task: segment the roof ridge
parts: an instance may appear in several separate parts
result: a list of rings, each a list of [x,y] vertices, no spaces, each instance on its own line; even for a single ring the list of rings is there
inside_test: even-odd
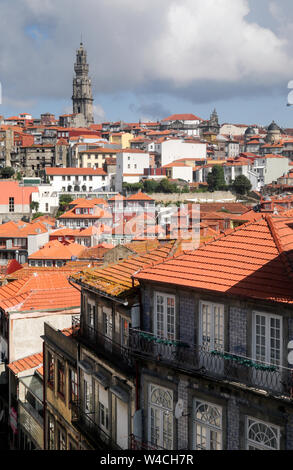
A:
[[[293,282],[293,273],[291,265],[289,261],[286,253],[287,253],[283,248],[280,238],[274,225],[273,218],[271,215],[266,215],[266,220],[267,222],[277,248],[279,252],[281,258],[285,266],[288,275]]]
[[[168,262],[174,259],[178,259],[178,258],[186,256],[186,254],[189,254],[194,251],[198,251],[209,245],[230,235],[232,235],[237,231],[239,230],[263,219],[265,219],[265,215],[262,215],[261,217],[252,221],[249,221],[239,226],[232,229],[232,233],[231,231],[227,232],[226,231],[220,235],[215,237],[208,241],[206,241],[199,245],[199,247],[193,250],[189,251],[189,249],[185,254],[185,250],[181,253],[176,256],[175,255],[169,256],[165,258],[161,261],[155,264],[158,266]],[[142,267],[139,271],[139,272],[144,269],[148,269],[148,267]]]

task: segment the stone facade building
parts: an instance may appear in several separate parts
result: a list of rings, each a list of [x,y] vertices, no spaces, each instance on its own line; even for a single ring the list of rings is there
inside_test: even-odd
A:
[[[288,450],[293,448],[292,433],[292,367],[288,362],[288,343],[292,338],[292,313],[291,266],[288,256],[292,234],[282,232],[292,218],[288,217],[268,216],[244,226],[194,251],[153,267],[147,267],[133,277],[141,283],[141,302],[140,327],[130,331],[130,348],[137,359],[139,382],[140,424],[139,435],[132,437],[132,448],[139,449],[242,450],[246,449],[273,450]],[[260,255],[259,246],[266,247],[266,255]]]

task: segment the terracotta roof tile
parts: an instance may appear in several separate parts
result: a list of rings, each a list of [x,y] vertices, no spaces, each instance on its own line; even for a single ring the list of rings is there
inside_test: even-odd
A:
[[[138,280],[146,280],[188,287],[208,291],[221,292],[226,294],[285,303],[293,303],[292,275],[293,261],[290,256],[293,248],[293,228],[290,233],[287,229],[293,227],[293,218],[264,216],[260,219],[243,225],[230,233],[212,241],[192,252],[163,262],[153,267],[147,267],[134,276]]]
[[[6,366],[16,375],[26,370],[37,368],[41,365],[43,364],[43,353],[38,353],[26,357],[22,359],[14,361]]]
[[[89,269],[72,276],[72,279],[79,283],[94,286],[97,290],[102,291],[114,296],[120,296],[128,294],[138,285],[137,281],[132,281],[132,275],[144,266],[151,265],[158,263],[169,256],[175,245],[175,241],[172,241],[158,247],[158,248],[140,256],[136,255],[131,256],[115,264],[95,269]]]

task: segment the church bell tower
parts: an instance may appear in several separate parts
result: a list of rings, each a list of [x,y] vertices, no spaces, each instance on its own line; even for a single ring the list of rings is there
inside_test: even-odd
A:
[[[73,114],[83,114],[85,120],[88,125],[94,123],[93,114],[93,101],[92,92],[91,81],[88,75],[89,69],[87,62],[87,54],[82,42],[81,42],[76,54],[76,62],[74,65],[75,76],[73,80],[73,93],[72,97],[73,107]]]

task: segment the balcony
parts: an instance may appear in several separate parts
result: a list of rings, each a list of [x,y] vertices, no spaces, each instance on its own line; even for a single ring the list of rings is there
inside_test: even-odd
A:
[[[167,450],[164,448],[156,445],[156,444],[145,441],[138,438],[132,434],[131,434],[129,438],[129,448],[132,450],[148,450],[146,451],[155,450]]]
[[[86,438],[95,450],[122,450],[120,446],[112,439],[110,435],[105,432],[96,422],[97,416],[94,412],[90,413],[86,413],[81,407],[80,403],[76,402],[73,407],[73,412],[72,423],[78,431],[82,433]]]
[[[198,374],[219,381],[247,387],[245,388],[257,391],[266,392],[271,395],[289,399],[293,399],[293,370],[291,369],[258,361],[253,359],[223,351],[209,350],[203,347],[199,346],[197,348],[191,347],[187,344],[179,341],[173,341],[157,337],[149,332],[132,329],[130,332],[129,345],[134,357],[159,362],[170,367],[189,373]]]
[[[81,343],[95,352],[98,356],[110,361],[121,369],[128,373],[133,373],[133,367],[134,363],[130,349],[116,342],[111,338],[104,335],[95,329],[87,325],[83,325],[78,329],[76,322],[72,324],[74,328],[73,333],[77,340]]]

